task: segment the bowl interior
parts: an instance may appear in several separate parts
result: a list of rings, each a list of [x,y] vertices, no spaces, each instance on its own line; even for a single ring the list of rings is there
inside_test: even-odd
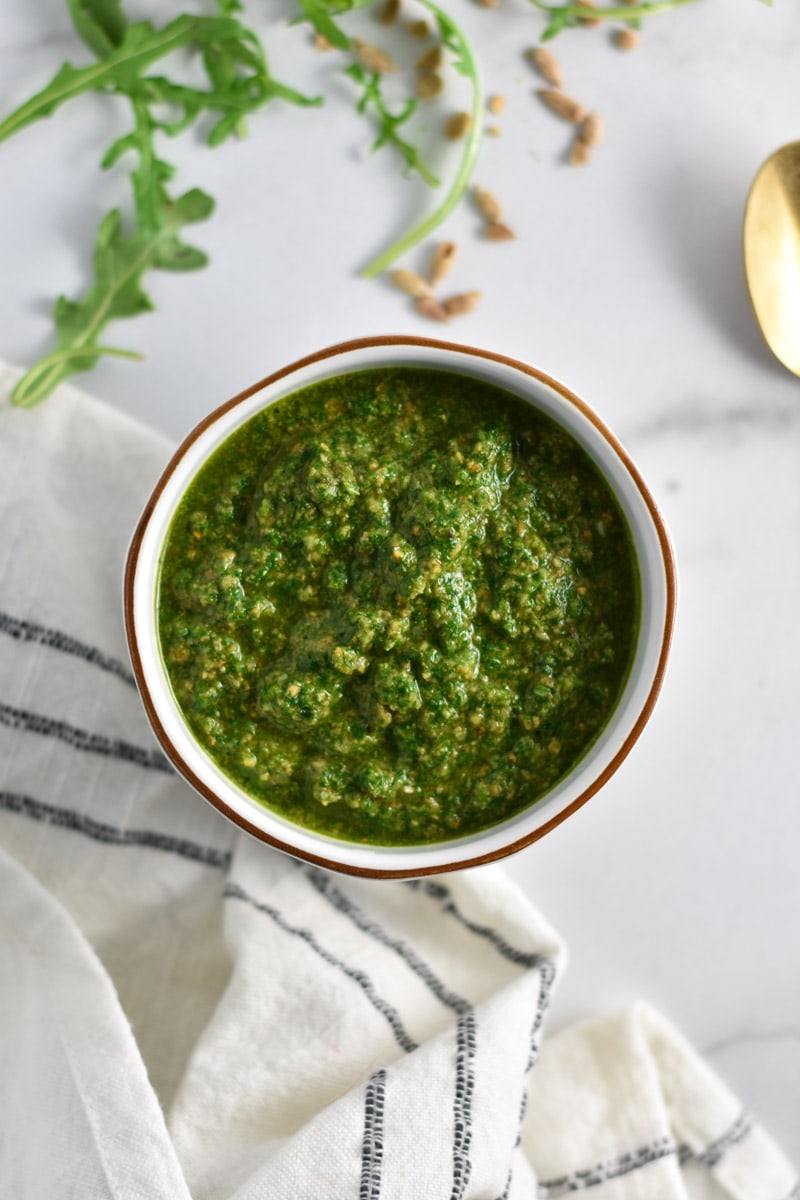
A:
[[[446,870],[498,858],[538,838],[581,805],[602,786],[625,757],[647,721],[661,683],[669,645],[675,605],[675,571],[667,533],[650,493],[624,450],[588,406],[559,384],[529,366],[482,351],[427,340],[383,338],[336,346],[277,373],[216,410],[187,437],[167,467],[136,530],[129,553],[125,586],[126,627],[137,681],[153,728],[167,755],[185,778],[221,811],[251,833],[295,855],[331,868],[367,875],[406,876]],[[570,433],[588,453],[611,486],[629,527],[639,570],[641,592],[640,629],[626,684],[608,723],[577,765],[534,805],[492,828],[449,841],[409,847],[371,846],[337,839],[296,825],[252,799],[219,769],[193,736],[176,703],[162,661],[157,631],[156,600],[161,552],[174,513],[191,479],[213,451],[254,413],[301,388],[333,375],[377,367],[418,366],[466,374],[509,391],[549,415]]]

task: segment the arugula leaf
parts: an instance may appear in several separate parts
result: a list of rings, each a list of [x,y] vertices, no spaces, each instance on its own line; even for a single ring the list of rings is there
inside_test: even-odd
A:
[[[324,0],[298,0],[304,19],[310,23],[320,36],[324,37],[330,44],[341,50],[350,50],[351,40],[337,24],[333,21],[329,7]]]
[[[277,81],[270,73],[262,47],[256,36],[240,25],[237,38],[218,40],[205,45],[202,54],[205,70],[211,86],[209,90],[197,90],[195,113],[204,109],[222,114],[208,135],[208,145],[213,146],[219,145],[233,134],[243,136],[245,129],[245,117],[277,98],[304,107],[320,106],[322,97],[307,97],[296,90]]]
[[[22,407],[32,407],[45,398],[60,382],[71,374],[91,369],[101,356],[110,354],[135,357],[131,352],[102,345],[99,338],[104,326],[112,320],[151,311],[154,305],[142,286],[142,278],[148,268],[156,266],[179,270],[193,269],[205,265],[206,257],[201,251],[182,242],[180,236],[181,226],[207,219],[213,208],[213,199],[199,189],[192,189],[173,202],[166,202],[159,214],[157,227],[150,231],[140,231],[127,236],[122,232],[120,210],[114,210],[105,217],[99,228],[94,255],[95,282],[81,302],[74,302],[62,296],[56,302],[53,315],[57,331],[57,349],[34,366],[18,383],[12,394],[12,403]]]
[[[121,7],[120,0],[67,0],[67,5],[75,28],[84,41],[95,53],[98,57],[105,57],[115,49],[122,42],[128,23]]]
[[[472,82],[471,127],[466,139],[459,166],[443,200],[432,213],[370,262],[361,272],[365,278],[375,278],[440,225],[458,205],[468,185],[474,169],[482,137],[483,115],[482,87],[477,63],[467,39],[451,17],[431,0],[419,0],[435,17],[442,42],[454,56],[454,67]]]
[[[568,6],[564,6],[553,10],[550,14],[547,26],[541,36],[541,40],[544,42],[552,39],[566,27],[573,26],[578,23],[577,18],[569,14]]]

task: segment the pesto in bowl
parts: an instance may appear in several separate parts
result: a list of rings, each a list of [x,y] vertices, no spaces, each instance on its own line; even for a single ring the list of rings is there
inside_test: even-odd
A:
[[[336,375],[302,388],[248,417],[201,463],[170,520],[157,576],[157,639],[174,700],[203,750],[243,792],[290,822],[342,841],[400,847],[445,842],[497,826],[545,796],[587,752],[605,727],[625,686],[637,642],[641,585],[631,533],[611,487],[575,437],[543,411],[486,380],[420,366],[393,365]]]

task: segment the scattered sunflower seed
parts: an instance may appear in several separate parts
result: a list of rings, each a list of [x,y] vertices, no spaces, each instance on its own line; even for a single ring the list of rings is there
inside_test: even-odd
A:
[[[590,157],[590,148],[588,143],[578,134],[575,138],[570,149],[568,161],[570,165],[577,166],[588,164]]]
[[[499,222],[503,212],[501,204],[498,199],[490,192],[477,186],[474,189],[474,196],[477,207],[483,217],[489,222]]]
[[[623,28],[615,31],[614,36],[614,43],[619,50],[630,51],[636,48],[639,43],[639,35],[636,30],[629,28]]]
[[[601,141],[604,133],[604,122],[598,113],[592,112],[586,115],[578,127],[578,131],[569,153],[568,160],[571,165],[584,165],[590,161],[590,148]]]
[[[480,4],[484,7],[489,8],[496,8],[501,2],[501,0],[479,0]]]
[[[391,24],[396,21],[400,10],[400,0],[385,0],[378,14],[378,23],[385,25]]]
[[[317,34],[314,40],[315,49],[319,52],[324,52],[332,50],[333,46],[331,42],[321,34]]]
[[[375,46],[364,42],[359,39],[353,39],[353,46],[356,59],[364,69],[380,74],[395,72],[397,68],[393,60],[386,52]]]
[[[441,46],[436,45],[432,47],[422,54],[416,63],[416,69],[422,71],[428,70],[433,71],[438,70],[442,63],[443,56]]]
[[[487,127],[485,131],[487,135],[493,137],[497,137],[501,136],[501,130],[497,125],[493,125]]]
[[[496,241],[513,240],[516,236],[513,231],[504,223],[497,221],[491,221],[486,224],[484,231],[485,235],[489,240]]]
[[[450,240],[439,244],[435,250],[428,275],[430,284],[434,286],[448,274],[453,265],[457,252],[457,245]]]
[[[417,20],[415,21],[410,21],[406,23],[406,30],[411,36],[420,40],[424,40],[430,36],[430,28],[428,24],[425,20]]]
[[[492,114],[498,115],[503,112],[506,106],[506,97],[503,95],[497,94],[490,97],[487,107]]]
[[[601,22],[599,17],[593,17],[585,16],[578,18],[580,24],[588,28],[598,26]],[[595,0],[580,0],[581,6],[585,8],[595,9],[597,6]]]
[[[444,86],[442,78],[437,72],[429,70],[424,70],[419,73],[416,86],[416,94],[418,99],[423,100],[429,100],[440,94]]]
[[[470,130],[472,123],[472,118],[470,113],[466,112],[459,112],[453,114],[445,120],[443,130],[445,137],[451,140],[458,140],[465,136]]]
[[[398,268],[392,272],[390,278],[392,283],[400,290],[417,300],[421,300],[431,296],[431,288],[427,281],[413,271],[403,268]]]
[[[575,123],[581,122],[587,114],[585,108],[577,101],[565,93],[555,88],[549,89],[539,89],[537,93],[544,103],[557,115],[570,122]]]
[[[434,297],[429,295],[416,300],[415,304],[415,308],[418,314],[428,319],[443,322],[447,322],[449,318],[443,307]]]
[[[561,87],[563,83],[563,72],[559,62],[550,50],[544,47],[537,47],[528,51],[526,57],[546,81],[557,87]]]
[[[458,294],[449,297],[442,301],[442,308],[447,316],[455,316],[467,314],[474,311],[480,301],[482,293],[479,291],[472,291],[464,293]]]
[[[604,123],[602,118],[598,112],[590,112],[584,118],[580,125],[579,138],[586,146],[598,145],[604,136]]]

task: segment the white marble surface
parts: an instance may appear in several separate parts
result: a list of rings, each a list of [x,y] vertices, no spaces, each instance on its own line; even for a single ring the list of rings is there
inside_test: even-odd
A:
[[[453,13],[477,41],[487,90],[507,95],[501,138],[486,140],[475,179],[501,196],[518,239],[498,246],[479,239],[476,214],[464,205],[443,231],[462,247],[452,289],[482,288],[482,308],[448,329],[447,336],[524,358],[560,378],[594,406],[632,452],[663,508],[674,538],[681,578],[679,623],[666,687],[650,726],[620,773],[579,813],[507,867],[568,941],[572,959],[552,1012],[552,1028],[643,995],[680,1026],[795,1160],[800,1163],[800,788],[797,771],[800,694],[800,383],[769,357],[751,316],[741,265],[741,218],[750,178],[771,149],[799,137],[800,11],[795,0],[705,0],[650,21],[635,54],[614,51],[604,31],[568,31],[554,44],[574,94],[604,114],[608,135],[587,169],[559,163],[568,131],[535,100],[536,80],[521,53],[537,39],[542,22],[522,0],[505,0],[497,11],[451,0]],[[418,184],[404,181],[390,150],[368,159],[369,139],[333,57],[315,55],[305,30],[284,24],[291,6],[271,1],[248,14],[263,34],[278,77],[330,95],[324,110],[300,111],[278,103],[252,121],[249,140],[211,153],[191,137],[169,148],[185,186],[203,185],[219,200],[217,213],[194,237],[213,256],[211,268],[192,277],[150,277],[158,312],[114,328],[112,341],[145,352],[145,364],[106,361],[86,382],[92,392],[176,437],[218,402],[294,358],[346,337],[382,332],[435,333],[388,284],[362,282],[356,270],[423,209],[428,198]],[[0,357],[30,363],[49,346],[48,306],[58,290],[73,294],[86,283],[87,249],[101,214],[127,197],[124,171],[103,177],[94,167],[113,134],[124,131],[124,110],[114,102],[86,99],[0,147]],[[0,58],[0,111],[5,113],[50,76],[64,58],[84,61],[60,0],[5,0]]]

